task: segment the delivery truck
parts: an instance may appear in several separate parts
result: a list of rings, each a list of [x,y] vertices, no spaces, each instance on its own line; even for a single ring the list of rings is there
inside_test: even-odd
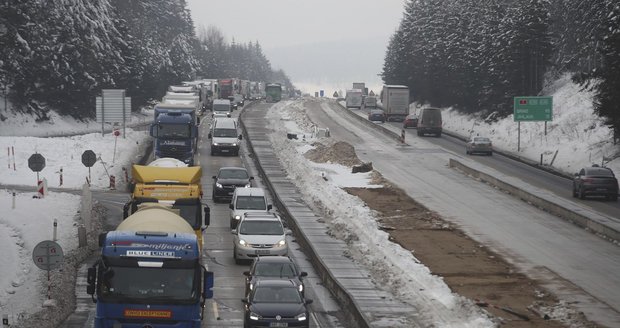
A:
[[[405,117],[409,114],[409,87],[402,85],[384,85],[381,94],[381,104],[380,106],[384,111],[388,121],[404,121]]]

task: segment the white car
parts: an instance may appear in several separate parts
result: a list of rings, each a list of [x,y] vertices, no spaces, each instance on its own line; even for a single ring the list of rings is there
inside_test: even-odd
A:
[[[272,209],[272,205],[267,203],[267,199],[263,188],[255,187],[248,188],[235,188],[229,208],[230,208],[230,228],[234,230],[244,213],[251,212],[267,212]]]
[[[244,260],[251,260],[259,256],[288,256],[288,246],[286,236],[291,234],[290,230],[285,228],[281,219],[278,215],[272,212],[256,213],[258,212],[248,212],[243,215],[236,229],[232,230],[233,238],[233,257],[238,265]]]

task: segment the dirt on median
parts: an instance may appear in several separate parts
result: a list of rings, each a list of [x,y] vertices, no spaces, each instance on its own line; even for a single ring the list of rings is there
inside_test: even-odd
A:
[[[384,188],[344,188],[347,192],[360,198],[371,209],[378,213],[377,220],[382,229],[389,233],[389,239],[411,252],[436,275],[441,276],[452,291],[472,300],[487,311],[499,321],[503,327],[598,327],[595,323],[588,321],[582,313],[569,310],[554,296],[540,286],[538,282],[527,277],[498,255],[469,237],[455,226],[411,198],[402,190],[394,186],[382,177],[379,172],[374,171],[374,184],[382,184]],[[316,162],[330,162],[350,166],[361,164],[352,146],[343,142],[337,142],[330,145],[316,143],[314,149],[305,154],[307,158]]]

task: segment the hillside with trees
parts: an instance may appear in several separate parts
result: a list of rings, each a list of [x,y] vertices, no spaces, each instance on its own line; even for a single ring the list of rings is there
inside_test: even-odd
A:
[[[34,113],[44,121],[48,109],[79,118],[95,117],[95,97],[100,95],[101,89],[125,89],[132,100],[134,110],[152,100],[161,99],[169,85],[199,78],[224,78],[233,77],[256,81],[270,81],[274,78],[280,79],[283,72],[274,72],[258,41],[248,44],[228,43],[220,31],[212,27],[202,33],[196,33],[190,13],[184,0],[97,0],[21,1],[9,0],[0,2],[0,92],[4,92],[12,105],[12,110]]]
[[[539,96],[546,85],[566,72],[571,72],[584,88],[593,88],[596,94],[595,111],[604,118],[609,125],[620,131],[620,13],[620,5],[615,0],[593,0],[587,1],[553,0],[417,0],[406,2],[404,14],[398,29],[392,36],[386,52],[382,75],[384,83],[408,85],[413,101],[444,107],[452,107],[464,113],[474,113],[485,115],[495,112],[500,118],[513,114],[513,96]]]

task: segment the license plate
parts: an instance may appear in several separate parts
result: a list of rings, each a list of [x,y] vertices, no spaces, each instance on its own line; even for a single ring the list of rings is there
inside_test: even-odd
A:
[[[233,195],[233,192],[228,192],[228,195]]]
[[[288,327],[288,323],[286,322],[271,322],[270,325],[270,327]]]
[[[256,254],[261,255],[268,255],[270,254],[270,250],[256,250]]]
[[[227,149],[222,149],[221,152],[225,152],[223,153],[228,152],[230,151]]]

